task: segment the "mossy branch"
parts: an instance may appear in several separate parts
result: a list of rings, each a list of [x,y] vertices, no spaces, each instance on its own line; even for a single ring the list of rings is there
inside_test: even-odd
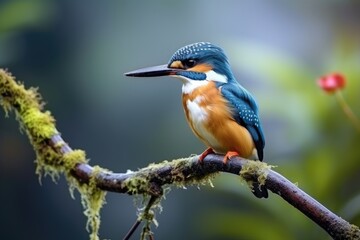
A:
[[[130,194],[140,194],[149,196],[153,199],[158,199],[162,196],[164,185],[173,184],[184,186],[191,184],[200,184],[208,182],[217,172],[226,172],[241,176],[248,182],[257,181],[271,191],[281,197],[311,219],[326,231],[333,239],[360,239],[360,231],[358,227],[349,223],[333,213],[281,175],[273,170],[265,163],[239,158],[234,158],[225,165],[222,160],[223,156],[210,154],[200,163],[197,156],[152,164],[135,172],[113,173],[99,167],[93,167],[88,164],[84,152],[80,150],[72,150],[69,146],[61,137],[55,126],[55,121],[49,111],[43,111],[43,105],[35,88],[26,89],[22,84],[16,82],[10,74],[0,69],[0,102],[6,113],[14,109],[21,126],[26,132],[32,144],[37,156],[37,172],[40,176],[47,173],[54,179],[58,178],[60,174],[64,174],[69,182],[70,187],[78,189],[81,194],[85,212],[88,217],[88,225],[92,229],[91,239],[98,239],[97,234],[100,222],[100,210],[105,198],[106,191]],[[150,222],[153,216],[144,212],[141,216]],[[147,212],[151,207],[147,206]]]

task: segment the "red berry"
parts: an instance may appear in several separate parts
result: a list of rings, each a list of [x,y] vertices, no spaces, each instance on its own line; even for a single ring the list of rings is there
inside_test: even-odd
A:
[[[345,77],[342,74],[338,73],[333,73],[320,77],[317,81],[318,85],[326,92],[330,93],[334,93],[336,91],[345,87],[346,81]]]

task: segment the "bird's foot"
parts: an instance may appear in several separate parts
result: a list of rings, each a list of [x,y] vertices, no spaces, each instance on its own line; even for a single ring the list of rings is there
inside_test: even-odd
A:
[[[202,163],[205,157],[209,154],[214,153],[214,150],[213,149],[209,147],[209,148],[206,149],[199,157],[199,162]]]
[[[223,159],[223,163],[226,164],[227,164],[227,163],[232,157],[239,156],[239,153],[235,151],[228,151],[225,155]]]

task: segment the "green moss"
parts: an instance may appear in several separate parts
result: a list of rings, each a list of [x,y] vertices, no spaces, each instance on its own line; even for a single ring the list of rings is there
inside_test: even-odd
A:
[[[258,182],[260,186],[265,184],[268,172],[273,166],[272,166],[260,161],[248,161],[247,163],[243,165],[241,170],[239,174],[251,187],[254,180],[254,176],[258,176],[257,177],[256,181]]]
[[[35,88],[25,89],[23,84],[15,81],[15,77],[0,68],[0,103],[6,113],[6,117],[11,110],[15,110],[16,118],[20,124],[20,128],[26,132],[36,154],[36,173],[40,176],[49,175],[55,181],[59,178],[60,174],[65,174],[67,180],[69,185],[71,196],[74,189],[78,189],[81,195],[81,200],[84,207],[84,214],[88,217],[87,229],[91,230],[90,237],[91,240],[99,240],[98,233],[100,222],[100,210],[104,203],[106,193],[97,188],[96,184],[96,180],[98,173],[104,170],[99,167],[95,167],[88,185],[79,183],[76,179],[72,177],[70,172],[78,163],[87,163],[85,152],[81,150],[70,151],[65,154],[60,151],[62,146],[66,143],[60,141],[56,146],[52,146],[49,141],[54,135],[58,134],[55,124],[55,120],[49,111],[43,111],[43,103],[40,96]]]
[[[32,137],[34,142],[40,142],[44,139],[48,139],[52,136],[57,133],[57,131],[54,124],[55,121],[51,115],[52,114],[48,111],[44,112],[40,112],[39,109],[35,108],[30,108],[29,110],[23,111],[20,117],[21,117],[21,121],[24,127],[29,133]]]
[[[350,231],[348,236],[344,239],[360,239],[360,231],[359,227],[355,225],[351,225],[351,231]]]
[[[98,174],[108,171],[98,166],[94,166],[90,179],[88,184],[82,184],[69,173],[71,172],[67,172],[65,176],[69,185],[70,194],[74,198],[73,192],[76,188],[80,194],[81,198],[81,202],[84,209],[83,213],[87,218],[86,229],[90,234],[90,240],[99,240],[98,234],[100,226],[101,221],[100,216],[100,211],[102,207],[106,202],[105,198],[106,196],[106,191],[103,191],[96,186]],[[76,150],[74,154],[66,158],[70,159],[77,155],[85,157],[84,152],[80,150]]]
[[[128,191],[127,192],[132,195],[134,195],[148,193],[150,192],[150,187],[146,176],[140,175],[136,175],[136,176],[129,178],[124,181],[123,181],[122,185],[128,189]]]
[[[90,234],[90,240],[99,240],[98,233],[100,226],[100,211],[105,202],[106,192],[99,189],[96,185],[96,179],[99,173],[104,171],[99,166],[95,166],[90,180],[89,184],[80,186],[77,188],[81,194],[81,201],[84,208],[84,215],[88,218],[86,227]]]
[[[83,163],[87,163],[86,155],[84,151],[77,149],[63,155],[62,158],[64,165],[64,166],[67,171],[69,171],[74,168],[77,164]],[[57,147],[61,148],[61,144]]]
[[[36,153],[36,162],[37,164],[36,173],[40,175],[50,175],[55,180],[58,178],[59,174],[63,169],[59,169],[59,160],[61,156],[52,149],[46,144],[46,140],[58,132],[55,127],[55,120],[48,111],[42,112],[43,104],[40,96],[35,88],[25,89],[24,85],[15,81],[15,78],[5,71],[0,69],[0,86],[1,104],[6,114],[13,109],[15,110],[16,116],[20,124],[21,129],[25,130],[32,145]]]
[[[209,185],[213,188],[212,180],[218,175],[218,171],[212,174],[208,174],[208,173],[202,175],[200,174],[195,175],[191,175],[191,173],[183,171],[186,169],[191,169],[195,167],[198,167],[198,165],[193,163],[198,161],[198,156],[192,156],[194,157],[187,158],[183,158],[175,160],[174,160],[170,163],[174,164],[174,167],[172,173],[174,184],[179,187],[183,188],[186,186],[193,185],[200,186]],[[198,172],[198,171],[194,169],[193,172]]]
[[[65,174],[69,187],[69,191],[72,198],[75,199],[74,194],[74,190],[79,188],[80,186],[77,180],[71,174],[71,170],[78,164],[82,163],[86,163],[87,161],[85,152],[82,150],[74,150],[68,153],[67,153],[62,156],[63,164],[63,165],[65,169]],[[60,149],[63,146],[64,142],[60,142],[56,147]],[[86,188],[86,185],[82,186]],[[80,190],[79,191],[81,194]]]
[[[54,163],[58,163],[61,158],[61,155],[53,150],[51,147],[44,147],[46,146],[36,149],[37,148],[34,149],[36,153],[36,174],[38,174],[39,178],[40,181],[43,175],[44,176],[50,176],[54,182],[56,182],[60,175],[60,174],[64,172],[64,168],[60,165]]]

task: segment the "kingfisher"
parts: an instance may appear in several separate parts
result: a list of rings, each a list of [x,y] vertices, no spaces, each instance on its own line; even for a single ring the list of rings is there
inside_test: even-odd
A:
[[[170,59],[168,64],[145,68],[125,73],[126,76],[135,77],[151,77],[168,76],[177,78],[182,81],[182,102],[186,118],[194,134],[208,147],[199,157],[200,163],[210,153],[220,154],[224,155],[223,161],[225,165],[232,157],[237,156],[249,159],[263,161],[265,141],[261,123],[259,119],[258,106],[253,96],[242,86],[238,82],[232,73],[228,59],[223,50],[219,47],[208,42],[198,42],[183,47],[177,50]],[[253,183],[252,191],[257,198],[267,198],[268,194],[267,189],[257,183]]]

